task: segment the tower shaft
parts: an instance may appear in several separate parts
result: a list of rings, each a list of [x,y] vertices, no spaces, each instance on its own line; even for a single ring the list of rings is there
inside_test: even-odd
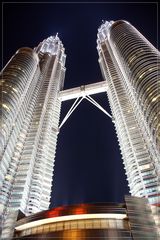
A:
[[[9,227],[7,222],[14,214],[19,209],[26,215],[38,212],[49,208],[53,174],[54,161],[57,139],[61,103],[58,99],[58,93],[63,87],[65,71],[65,56],[63,46],[58,37],[50,37],[42,42],[37,48],[33,50],[29,48],[23,48],[17,51],[4,70],[2,74],[2,126],[2,138],[3,144],[1,166],[0,210],[3,217],[2,224],[6,223],[6,234]],[[3,231],[5,234],[5,226]]]
[[[158,146],[159,140],[158,118],[159,114],[157,106],[158,106],[158,91],[155,90],[158,73],[158,52],[130,23],[123,21],[110,22],[105,22],[99,29],[98,34],[97,47],[99,55],[99,61],[103,76],[106,81],[107,89],[107,93],[115,123],[115,126],[119,142],[131,194],[138,197],[144,197],[148,198],[149,202],[156,205],[160,204],[160,193],[159,182],[160,170],[159,165],[160,161],[159,156],[159,150]]]

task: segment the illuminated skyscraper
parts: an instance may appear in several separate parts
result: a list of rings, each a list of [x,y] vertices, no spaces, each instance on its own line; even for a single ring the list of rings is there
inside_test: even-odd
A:
[[[129,23],[121,20],[122,21],[110,22],[105,22],[98,30],[98,34],[97,47],[99,55],[99,61],[102,73],[107,85],[107,93],[114,120],[116,130],[123,159],[124,165],[131,194],[138,197],[144,197],[148,198],[150,204],[160,205],[160,150],[158,146],[160,146],[160,112],[158,108],[158,102],[160,98],[160,93],[158,90],[158,78],[159,54],[155,47],[137,30]]]
[[[50,37],[39,44],[37,48],[33,49],[29,48],[23,48],[19,49],[9,62],[2,72],[1,85],[2,94],[1,105],[2,113],[1,117],[2,123],[1,137],[3,149],[1,149],[2,159],[0,163],[0,210],[2,217],[2,225],[5,220],[7,215],[14,215],[15,211],[19,209],[26,215],[48,209],[50,202],[51,189],[53,174],[53,169],[57,138],[61,103],[57,97],[58,92],[62,90],[63,86],[65,71],[65,55],[63,46],[58,36],[54,37]]]
[[[160,202],[160,161],[159,157],[160,149],[160,129],[158,105],[159,92],[157,87],[158,75],[158,52],[132,25],[125,21],[106,22],[99,28],[98,33],[97,47],[99,55],[99,61],[103,76],[105,81],[100,82],[62,91],[65,72],[65,55],[63,45],[57,36],[48,38],[38,45],[36,49],[24,48],[19,49],[9,62],[2,72],[1,86],[2,94],[1,104],[2,114],[1,118],[2,122],[1,138],[3,147],[1,150],[2,159],[0,163],[0,212],[2,217],[1,221],[3,228],[3,237],[13,236],[17,216],[19,210],[27,216],[31,214],[45,210],[49,208],[55,154],[58,131],[67,119],[84,98],[96,106],[112,119],[115,125],[131,194],[137,197],[145,197],[146,199],[140,199],[140,202],[150,208],[147,203],[147,198],[151,204],[159,206]],[[107,91],[108,97],[112,112],[112,116],[105,111],[90,95]],[[77,98],[62,122],[59,127],[59,121],[61,101]],[[22,235],[29,234],[25,227]],[[135,208],[131,209],[131,218]],[[157,220],[156,211],[154,215],[156,222]],[[126,226],[128,233],[129,225]],[[40,229],[38,224],[38,231],[44,229]],[[138,207],[135,211],[140,211]],[[107,226],[110,222],[106,221]]]

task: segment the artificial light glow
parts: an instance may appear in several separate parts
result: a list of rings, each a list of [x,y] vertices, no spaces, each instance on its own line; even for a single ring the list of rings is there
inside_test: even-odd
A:
[[[10,175],[6,175],[5,178],[6,180],[10,181],[12,178],[12,176]]]
[[[2,104],[2,105],[5,109],[10,110],[10,109],[6,104]]]
[[[150,167],[150,164],[148,164],[140,166],[141,171],[142,170],[151,168]]]
[[[18,231],[21,231],[30,228],[42,225],[55,222],[67,221],[74,220],[91,219],[124,219],[128,216],[125,214],[113,214],[106,213],[102,214],[86,214],[72,215],[56,217],[50,218],[39,220],[32,222],[27,223],[16,227],[14,228]]]
[[[13,86],[12,89],[16,92],[18,92],[17,89],[16,90]]]
[[[132,130],[136,128],[135,126],[134,126],[128,129]]]
[[[152,101],[153,102],[157,100],[158,98],[158,96],[157,96],[153,98]]]
[[[140,80],[144,75],[146,72],[142,73],[139,77]]]
[[[130,58],[129,61],[130,63],[137,57],[135,56],[134,56]]]

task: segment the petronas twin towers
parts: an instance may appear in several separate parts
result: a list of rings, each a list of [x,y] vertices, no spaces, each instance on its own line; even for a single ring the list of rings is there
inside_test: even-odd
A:
[[[63,94],[70,99],[75,97],[77,93],[84,96],[84,92],[82,88],[76,89],[67,92],[63,91],[63,86],[65,74],[65,58],[64,47],[58,36],[50,37],[42,42],[35,49],[27,48],[20,48],[11,59],[2,71],[2,76],[0,85],[2,94],[1,103],[1,151],[0,200],[1,224],[4,234],[8,231],[9,226],[13,224],[18,210],[20,210],[26,215],[42,211],[49,208],[52,182],[54,161],[59,127],[59,121],[62,99],[60,98]],[[97,92],[106,91],[112,112],[112,117],[115,127],[121,151],[131,195],[138,197],[144,197],[148,199],[149,203],[156,206],[160,205],[160,120],[160,112],[158,107],[160,96],[158,89],[158,81],[159,53],[144,36],[129,23],[125,21],[104,22],[98,30],[97,44],[97,48],[99,56],[99,62],[104,81],[96,84],[87,85],[85,95],[88,89],[88,96]]]

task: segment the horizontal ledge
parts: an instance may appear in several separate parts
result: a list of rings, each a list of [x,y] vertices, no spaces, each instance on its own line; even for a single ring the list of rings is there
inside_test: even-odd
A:
[[[117,220],[121,219],[125,219],[127,216],[126,214],[108,213],[102,213],[98,214],[84,214],[72,215],[64,216],[49,218],[44,219],[35,221],[28,223],[15,227],[15,228],[17,231],[21,231],[26,229],[38,226],[50,223],[54,223],[57,222],[73,220],[96,219],[117,219]]]

